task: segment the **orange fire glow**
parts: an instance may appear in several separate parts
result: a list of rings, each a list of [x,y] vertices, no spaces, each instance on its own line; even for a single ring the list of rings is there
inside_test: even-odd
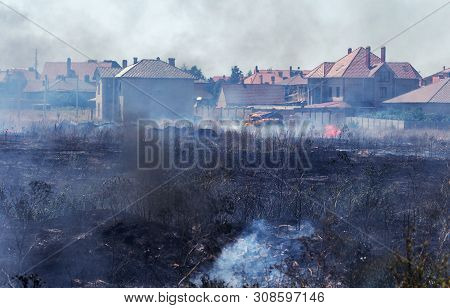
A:
[[[326,125],[324,128],[324,136],[327,138],[335,138],[341,135],[341,130],[340,129],[333,125]]]

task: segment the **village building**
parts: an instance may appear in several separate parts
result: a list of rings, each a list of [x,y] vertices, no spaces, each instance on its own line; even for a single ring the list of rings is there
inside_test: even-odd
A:
[[[0,105],[5,106],[12,107],[16,107],[20,105],[22,107],[27,104],[26,98],[23,94],[24,89],[26,88],[27,84],[39,82],[39,74],[33,67],[26,69],[19,68],[15,68],[4,70],[0,70]]]
[[[224,84],[220,93],[217,105],[218,108],[237,107],[246,107],[262,105],[278,105],[286,103],[285,94],[285,87],[282,85],[254,84],[256,85],[244,84]]]
[[[249,77],[244,78],[243,83],[246,84],[281,84],[287,80],[292,78],[298,75],[302,77],[306,76],[310,71],[308,70],[300,70],[299,66],[296,70],[293,70],[292,66],[287,70],[272,69],[260,70],[256,65],[252,75],[248,76]]]
[[[441,80],[446,78],[450,78],[450,68],[443,66],[443,69],[440,71],[436,73],[426,77],[422,79],[422,85],[428,85],[437,82],[441,81]]]
[[[194,77],[190,74],[176,67],[174,58],[169,58],[168,63],[158,59],[145,59],[138,61],[134,64],[122,69],[114,78],[118,78],[119,112],[121,120],[125,122],[133,122],[139,119],[156,119],[165,118],[174,119],[187,117],[189,118],[193,116],[194,81]]]
[[[117,111],[119,110],[118,93],[118,80],[114,77],[123,69],[119,67],[98,67],[94,74],[94,78],[96,81],[96,94],[95,98],[96,104],[96,119],[100,121],[106,121],[110,122],[119,120],[120,118]]]
[[[215,86],[213,82],[202,80],[195,80],[194,85],[194,92],[195,106],[211,106],[215,105],[216,101],[216,98],[213,93],[214,92],[214,88]]]
[[[86,82],[95,83],[94,74],[97,68],[101,67],[112,68],[120,68],[120,65],[115,61],[110,60],[100,61],[94,60],[90,60],[83,62],[73,62],[71,58],[67,58],[66,62],[45,62],[41,76],[46,79],[50,82],[64,77],[73,78],[77,77],[78,79]]]
[[[386,47],[381,47],[381,56],[379,57],[372,53],[370,47],[364,48],[360,47],[355,50],[349,48],[346,56],[335,62],[325,62],[319,65],[306,76],[308,83],[308,100],[309,104],[314,104],[338,101],[346,102],[353,107],[375,107],[380,105],[383,101],[418,88],[421,80],[421,76],[410,63],[404,62],[386,62]]]
[[[286,79],[279,82],[278,85],[282,85],[285,86],[285,92],[286,100],[291,102],[306,103],[308,99],[308,83],[305,77],[304,73],[298,74]],[[308,71],[302,71],[305,72],[310,72]]]
[[[384,101],[383,104],[385,107],[406,110],[414,108],[420,108],[423,112],[428,113],[443,114],[441,113],[450,114],[450,79],[448,78],[430,84],[388,100]]]

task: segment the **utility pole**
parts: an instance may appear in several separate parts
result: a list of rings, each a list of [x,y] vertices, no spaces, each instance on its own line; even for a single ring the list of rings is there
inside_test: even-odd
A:
[[[38,50],[36,47],[35,52],[34,66],[35,74],[35,79],[38,79],[38,69],[37,71],[38,67]]]
[[[48,82],[48,80],[47,75],[46,75],[43,82],[44,82],[44,95],[43,110],[42,108],[43,114],[43,118],[45,122],[46,116],[46,111],[48,98],[47,100]]]
[[[79,84],[78,75],[76,78],[76,121],[77,125],[78,123],[79,110],[78,112],[79,105],[79,93],[78,95],[79,89]]]

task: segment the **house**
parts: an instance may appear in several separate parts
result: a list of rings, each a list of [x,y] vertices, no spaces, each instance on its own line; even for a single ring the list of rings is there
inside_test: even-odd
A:
[[[47,77],[50,82],[62,77],[66,77],[73,78],[77,76],[80,80],[87,82],[95,83],[94,76],[95,71],[98,67],[115,68],[120,68],[120,65],[116,62],[111,60],[107,60],[100,62],[96,60],[89,60],[85,62],[72,62],[71,58],[67,58],[67,62],[45,62],[42,73],[43,78]]]
[[[386,47],[381,47],[381,56],[379,57],[372,53],[370,47],[364,48],[360,47],[355,50],[348,49],[347,55],[335,62],[325,62],[319,65],[306,76],[308,83],[308,100],[310,104],[324,103],[335,101],[343,101],[354,107],[380,106],[381,102],[391,98],[413,90],[418,88],[420,84],[421,78],[420,74],[414,69],[412,65],[406,62],[386,62]]]
[[[272,70],[274,69],[260,70],[257,65],[253,72],[253,74],[245,78],[243,82],[245,84],[279,84],[286,80],[298,75],[303,76],[310,72],[309,71],[297,69],[298,70],[293,70],[291,65],[290,70]]]
[[[245,84],[274,84],[278,83],[283,80],[291,77],[290,74],[289,70],[274,70],[270,69],[266,70],[260,70],[257,65],[254,70],[253,74],[245,78],[243,82]]]
[[[209,82],[204,80],[195,80],[194,85],[194,97],[196,106],[206,105],[210,106],[215,105],[216,99],[216,98],[213,93],[214,91],[215,86],[213,82]]]
[[[98,67],[94,74],[94,78],[96,81],[96,93],[95,97],[96,105],[96,116],[97,120],[104,121],[116,121],[120,119],[115,118],[113,116],[117,117],[117,110],[119,110],[118,95],[118,80],[114,77],[123,69],[119,67]]]
[[[12,68],[14,69],[9,69],[0,71],[0,103],[7,106],[13,107],[20,103],[20,104],[24,103],[24,98],[23,91],[26,87],[28,83],[36,82],[39,78],[39,74],[34,68],[24,69]]]
[[[83,80],[78,80],[78,78],[65,78],[65,77],[56,80],[48,84],[47,95],[47,103],[53,106],[57,106],[61,107],[66,106],[76,106],[84,108],[88,107],[92,108],[90,100],[95,97],[96,90],[95,85],[92,84]]]
[[[36,80],[28,82],[23,90],[23,97],[24,101],[31,105],[40,104],[48,104],[54,107],[65,107],[69,106],[73,107],[77,106],[81,108],[93,107],[89,100],[95,97],[96,90],[95,86],[88,82],[74,78],[61,77],[51,82],[48,83],[46,87],[46,80]]]
[[[286,103],[285,96],[285,87],[282,85],[254,84],[256,85],[246,84],[224,84],[220,93],[217,106],[218,108],[237,107],[245,107],[263,105],[278,105]]]
[[[439,81],[446,78],[450,78],[450,68],[446,68],[446,66],[443,66],[443,68],[441,71],[424,78],[423,77],[422,84],[423,85],[428,85]]]
[[[307,102],[308,98],[308,83],[306,77],[302,74],[298,74],[291,77],[287,79],[281,81],[277,84],[285,86],[285,94],[288,101],[295,102]]]
[[[124,68],[114,77],[118,78],[119,96],[119,113],[123,121],[128,122],[133,122],[141,118],[143,119],[176,118],[191,117],[193,113],[194,83],[194,77],[190,74],[176,67],[174,58],[170,58],[168,63],[158,59],[143,59],[134,64]]]
[[[448,78],[438,81],[401,95],[385,101],[383,103],[384,106],[390,108],[408,109],[417,108],[421,108],[426,113],[443,113],[450,114],[450,79]]]
[[[228,81],[230,78],[230,76],[223,75],[221,76],[215,76],[211,77],[211,79],[213,82],[224,81]]]

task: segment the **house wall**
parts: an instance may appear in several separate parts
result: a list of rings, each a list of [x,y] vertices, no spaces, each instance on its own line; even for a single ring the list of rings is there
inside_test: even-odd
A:
[[[317,78],[308,78],[309,103],[314,104],[332,101],[343,101],[355,107],[371,105],[380,106],[381,102],[413,90],[419,87],[419,79],[403,79],[393,78],[391,74],[388,80],[380,78],[382,69],[371,78],[327,78],[323,79]],[[339,88],[340,95],[338,97],[337,88]],[[332,89],[330,97],[329,95],[329,88]]]
[[[420,84],[420,80],[416,79],[396,79],[394,80],[395,84],[395,92],[393,97],[395,97],[419,88]]]
[[[128,122],[133,122],[139,119],[160,119],[162,118],[173,119],[185,117],[189,118],[193,116],[194,83],[192,79],[155,79],[133,78],[124,78],[120,80],[119,88],[120,94],[120,101],[123,121]]]
[[[118,81],[113,78],[103,78],[97,81],[96,99],[96,118],[101,121],[113,121],[113,113],[117,116],[117,114],[119,109],[118,104],[118,93],[116,85]],[[118,120],[116,117],[114,120]]]

